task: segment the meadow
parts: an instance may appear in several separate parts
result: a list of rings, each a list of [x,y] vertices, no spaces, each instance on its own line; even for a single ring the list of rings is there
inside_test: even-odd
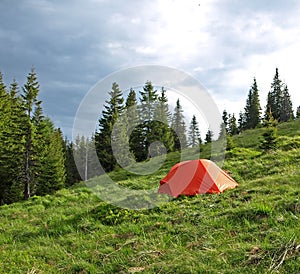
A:
[[[226,152],[226,158],[223,167],[239,184],[238,188],[226,191],[222,194],[200,195],[193,197],[180,197],[150,209],[136,210],[121,208],[102,201],[83,183],[68,189],[59,190],[55,195],[36,196],[26,201],[0,207],[0,273],[171,273],[300,273],[300,137],[300,120],[278,125],[278,150],[264,153],[258,148],[264,128],[246,131],[239,135],[233,137],[235,147]],[[152,188],[159,185],[159,181],[180,158],[179,152],[168,155],[164,165],[155,173],[145,176],[137,176],[120,169],[108,174],[114,181],[123,186],[134,189]],[[203,145],[200,154],[203,158],[210,156],[210,145]]]

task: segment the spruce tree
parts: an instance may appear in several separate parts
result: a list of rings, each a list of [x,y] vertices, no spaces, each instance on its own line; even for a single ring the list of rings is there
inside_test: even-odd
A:
[[[38,100],[39,86],[36,74],[33,69],[32,69],[27,78],[27,82],[24,86],[22,95],[23,101],[23,105],[25,109],[27,122],[25,129],[25,173],[24,196],[26,199],[33,195],[43,195],[52,193],[65,186],[65,159],[63,138],[60,129],[55,129],[51,120],[43,115],[42,102]]]
[[[153,130],[155,124],[154,113],[157,106],[158,100],[158,95],[157,90],[155,90],[151,82],[147,81],[144,86],[142,91],[140,91],[140,106],[139,108],[141,121],[139,127],[141,141],[139,142],[143,143],[143,149],[140,153],[142,157],[141,156],[141,160],[146,160],[149,156],[148,150],[151,144],[156,138],[155,134]]]
[[[209,128],[206,134],[205,141],[207,143],[211,143],[212,142],[213,134],[212,130],[210,129]]]
[[[188,145],[191,147],[198,147],[201,143],[201,139],[200,135],[199,124],[198,123],[195,115],[193,115],[190,125],[188,135]]]
[[[228,135],[226,137],[226,142],[227,140],[226,145],[226,151],[229,151],[233,149],[234,147],[235,149],[235,144],[233,140],[232,136]]]
[[[236,120],[235,115],[236,114],[233,114],[229,116],[228,128],[228,132],[231,136],[234,135],[238,134],[238,129]]]
[[[147,81],[144,86],[142,91],[140,91],[140,106],[141,104],[140,111],[140,115],[142,119],[146,124],[154,120],[154,112],[156,108],[158,97],[158,95],[157,90],[155,90],[151,82]]]
[[[138,126],[139,120],[139,116],[138,105],[136,96],[136,92],[131,88],[128,96],[125,103],[126,114],[129,122],[128,131],[131,132],[132,132],[134,128],[130,127],[132,126],[136,127],[137,124]]]
[[[220,140],[224,138],[228,132],[228,114],[226,110],[224,110],[222,114],[222,118],[223,122],[220,125],[219,137],[217,138]]]
[[[22,179],[23,181],[24,167],[25,139],[26,120],[27,121],[25,112],[24,112],[22,104],[22,100],[19,95],[19,87],[15,79],[10,86],[9,93],[9,109],[10,115],[9,120],[7,124],[7,129],[6,133],[7,135],[5,147],[7,148],[5,154],[7,159],[6,161],[7,165],[9,165],[8,169],[10,174],[8,180],[10,187],[6,202],[9,203],[21,200],[23,196],[22,193],[23,188]]]
[[[244,115],[245,121],[245,129],[251,129],[257,127],[260,123],[261,108],[260,106],[259,93],[256,80],[254,77],[254,82],[249,91],[248,97],[246,103]]]
[[[187,147],[186,128],[183,113],[183,111],[179,98],[176,103],[176,108],[175,106],[174,113],[172,119],[172,128],[174,132],[174,148],[175,150],[179,150],[183,149]]]
[[[254,90],[250,89],[248,95],[248,97],[246,101],[246,105],[244,109],[245,111],[244,110],[245,124],[245,129],[250,129],[251,127],[252,122],[251,119],[252,102],[253,100],[252,101],[253,95],[253,91]]]
[[[73,142],[69,142],[66,138],[65,143],[65,159],[66,179],[66,186],[68,187],[73,185],[79,182],[81,179],[80,175],[76,166],[76,164],[74,160],[73,149],[74,151],[74,146]]]
[[[239,115],[238,124],[238,131],[239,133],[245,130],[246,128],[246,122],[245,113],[241,111],[240,111]]]
[[[5,202],[5,198],[7,194],[9,187],[8,177],[9,177],[7,164],[6,160],[6,153],[5,148],[7,144],[5,143],[7,138],[5,132],[8,130],[7,123],[9,119],[8,98],[6,87],[3,80],[3,76],[1,72],[0,73],[0,205],[4,204]]]
[[[38,195],[52,194],[53,192],[62,188],[65,186],[65,179],[66,175],[65,166],[65,159],[63,138],[60,129],[55,129],[53,123],[49,118],[44,118],[41,114],[41,120],[35,121],[36,131],[35,129],[36,134],[35,137],[40,137],[40,139],[35,141],[35,144],[38,157],[35,167],[33,169],[35,177],[34,179],[35,185],[35,194]]]
[[[10,86],[9,90],[7,90],[3,82],[2,75],[0,72],[0,204],[16,202],[23,198],[22,191],[23,187],[22,183],[23,175],[24,152],[25,146],[25,134],[24,127],[26,124],[26,117],[19,94],[19,90],[18,85],[14,79],[13,83]]]
[[[18,201],[24,197],[26,199],[35,194],[40,182],[43,186],[50,183],[53,187],[55,184],[54,190],[59,188],[64,185],[64,161],[65,157],[64,150],[59,150],[62,145],[61,131],[57,142],[54,142],[54,137],[46,138],[47,132],[43,126],[45,119],[42,113],[41,103],[37,98],[39,91],[39,86],[36,75],[33,69],[28,75],[26,84],[23,86],[21,95],[20,97],[18,83],[14,80],[8,91],[4,88],[1,74],[0,79],[0,162],[0,184],[1,188],[0,195],[0,204]],[[52,125],[50,133],[57,133]],[[43,180],[48,171],[52,175]],[[51,144],[53,153],[49,154]],[[44,191],[43,195],[50,192]],[[57,183],[59,180],[59,187]]]
[[[297,109],[296,114],[296,118],[299,119],[300,117],[300,106],[298,106]]]
[[[270,119],[265,121],[266,128],[264,133],[263,134],[263,139],[260,145],[260,148],[265,152],[271,151],[272,150],[276,150],[278,141],[277,132],[277,126],[276,128],[278,121],[273,118],[272,113],[269,113],[268,117]]]
[[[76,165],[76,168],[78,172],[80,180],[86,180],[87,178],[87,166],[88,158],[87,160],[88,154],[88,138],[87,138],[84,136],[78,136],[80,135],[76,136],[74,143],[72,143],[73,154]]]
[[[114,125],[111,136],[111,143],[113,151],[114,157],[117,161],[118,165],[122,167],[126,167],[134,162],[134,158],[130,150],[129,138],[128,131],[128,127],[129,121],[127,115],[126,115],[122,112],[121,112],[118,119]]]
[[[150,141],[159,141],[163,143],[165,148],[167,152],[173,151],[174,147],[174,139],[173,132],[169,126],[171,118],[171,115],[169,110],[168,101],[166,94],[166,91],[162,86],[161,93],[158,97],[158,101],[155,108],[154,113],[153,134],[152,133],[153,139]],[[159,148],[157,148],[156,155],[159,155],[164,152],[164,149],[159,150]]]
[[[284,85],[282,95],[281,105],[280,114],[280,122],[286,122],[291,120],[295,118],[294,116],[292,104],[291,98],[289,93],[287,85]]]
[[[137,161],[141,161],[145,159],[145,149],[144,144],[143,127],[141,126],[142,122],[139,116],[139,107],[137,102],[136,93],[133,89],[131,89],[125,103],[125,108],[128,121],[128,126],[129,144],[130,150],[133,154],[135,158]]]
[[[265,120],[268,120],[272,118],[278,121],[280,120],[280,116],[281,110],[280,112],[281,107],[282,95],[282,82],[279,78],[279,74],[278,69],[277,67],[276,70],[273,80],[271,84],[271,89],[268,94],[265,115]],[[268,116],[272,113],[272,117]]]
[[[228,116],[228,112],[225,110],[224,109],[222,116],[223,124],[226,131],[227,134],[228,132],[228,118],[229,120]]]
[[[27,81],[22,90],[23,106],[25,110],[27,117],[25,139],[25,153],[24,184],[24,198],[27,199],[31,196],[31,192],[30,188],[32,187],[33,181],[32,167],[34,166],[35,157],[34,152],[33,141],[34,143],[33,137],[34,131],[32,123],[32,119],[31,119],[38,101],[37,97],[39,92],[39,84],[37,80],[37,76],[33,68],[27,77]]]
[[[116,166],[116,160],[114,157],[111,144],[111,136],[114,124],[117,120],[122,112],[124,108],[124,101],[123,94],[119,87],[117,83],[112,83],[112,89],[109,93],[110,97],[109,101],[106,101],[106,105],[104,105],[104,109],[102,112],[102,116],[99,120],[99,131],[95,135],[95,144],[97,153],[101,164],[105,171],[112,171]]]

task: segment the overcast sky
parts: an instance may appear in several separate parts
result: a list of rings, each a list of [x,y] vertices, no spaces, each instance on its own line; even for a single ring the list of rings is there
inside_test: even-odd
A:
[[[299,77],[300,47],[300,1],[295,0],[153,0],[63,0],[0,0],[0,69],[4,75],[6,84],[10,83],[14,77],[22,86],[30,69],[34,66],[38,75],[41,86],[40,100],[42,99],[45,112],[66,135],[70,134],[75,114],[78,107],[88,90],[100,80],[113,72],[138,65],[162,65],[182,70],[199,80],[208,90],[216,102],[221,112],[226,109],[237,114],[243,109],[249,89],[255,76],[260,90],[262,108],[266,103],[265,99],[277,66],[281,79],[287,83],[295,108],[300,104],[300,89],[296,83]]]

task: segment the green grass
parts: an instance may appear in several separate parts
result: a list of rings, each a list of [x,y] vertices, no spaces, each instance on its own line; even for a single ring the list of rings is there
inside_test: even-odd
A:
[[[100,200],[87,188],[82,184],[72,188],[59,191],[53,196],[34,197],[25,202],[0,207],[0,273],[300,273],[300,149],[297,144],[299,121],[279,125],[278,133],[281,137],[280,149],[275,152],[263,154],[258,150],[259,137],[264,129],[248,131],[234,138],[234,142],[240,146],[226,153],[226,160],[223,167],[239,182],[239,187],[219,195],[201,195],[193,197],[180,197],[153,209],[136,211],[116,207]],[[180,160],[179,153],[171,153],[167,158],[163,166],[155,173],[145,176],[137,176],[120,169],[110,174],[111,178],[123,186],[133,189],[142,189],[158,187],[160,178],[164,176],[172,165]],[[201,153],[201,157],[209,155],[209,147],[204,147]],[[188,155],[198,157],[194,151]]]

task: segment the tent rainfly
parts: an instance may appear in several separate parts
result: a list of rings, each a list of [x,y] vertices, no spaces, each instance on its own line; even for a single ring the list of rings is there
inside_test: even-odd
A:
[[[238,186],[234,179],[231,178],[225,171],[221,169],[213,162],[209,160],[203,159],[195,160],[180,162],[173,166],[169,172],[160,182],[160,186],[158,192],[162,194],[167,194],[170,196],[177,197],[181,195],[192,196],[197,194],[212,193],[220,193],[227,189],[232,189]]]

